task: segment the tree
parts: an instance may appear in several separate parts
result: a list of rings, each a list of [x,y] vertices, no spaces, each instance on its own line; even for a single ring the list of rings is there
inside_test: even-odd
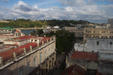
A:
[[[55,35],[56,37],[56,47],[57,51],[56,49],[57,53],[63,53],[63,52],[67,54],[69,53],[67,52],[70,52],[73,48],[75,40],[75,38],[74,33],[63,30],[60,30],[56,32],[57,33],[51,32],[46,34],[47,36],[51,36]]]
[[[73,48],[74,42],[75,40],[74,33],[63,30],[59,30],[61,31],[56,32],[56,47],[58,51],[56,52],[60,53],[65,52],[67,55],[69,51],[70,53],[70,50],[74,49]]]

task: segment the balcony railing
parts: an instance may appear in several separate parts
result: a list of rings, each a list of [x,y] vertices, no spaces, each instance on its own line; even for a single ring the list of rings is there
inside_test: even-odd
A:
[[[37,51],[38,50],[40,50],[46,46],[54,42],[55,41],[55,37],[51,37],[48,41],[47,39],[46,42],[42,42],[42,43],[34,47],[33,46],[29,46],[28,50],[29,49],[28,51],[26,48],[23,48],[23,52],[22,53],[18,55],[14,52],[13,55],[14,56],[9,59],[4,61],[2,57],[0,57],[0,69],[1,69],[7,66],[8,65],[12,64],[13,63],[15,62],[13,61],[20,61],[18,60],[22,59],[27,56]]]

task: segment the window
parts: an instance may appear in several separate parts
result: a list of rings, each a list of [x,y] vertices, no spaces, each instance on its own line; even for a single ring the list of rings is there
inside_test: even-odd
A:
[[[110,42],[110,45],[112,45],[112,42]]]
[[[36,62],[36,58],[34,58],[34,65],[36,66],[37,65]]]
[[[97,41],[97,45],[99,45],[99,41]]]
[[[26,66],[28,67],[27,70],[29,71],[30,66],[30,62],[28,61]]]
[[[42,60],[42,56],[40,52],[40,64]]]
[[[30,65],[30,63],[28,61],[27,64],[28,68]]]
[[[24,73],[23,69],[24,71],[23,66],[19,68],[18,71],[19,75],[23,75],[23,71]]]

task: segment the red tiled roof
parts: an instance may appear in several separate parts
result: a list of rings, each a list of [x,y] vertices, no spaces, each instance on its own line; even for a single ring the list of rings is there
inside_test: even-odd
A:
[[[20,40],[29,39],[33,37],[34,36],[20,36],[22,37],[18,37],[14,39],[22,39]]]
[[[63,71],[62,75],[86,75],[87,70],[86,70],[75,64],[76,65],[73,65]],[[97,71],[96,75],[103,75],[103,74]]]
[[[63,71],[62,75],[86,75],[86,73],[87,71],[79,66],[75,64],[76,65],[73,65]],[[97,71],[96,75],[104,75],[102,74],[101,73]]]
[[[28,51],[30,50],[30,46],[32,46],[32,48],[36,47],[37,45],[37,43],[28,43],[28,44],[20,46],[20,47],[9,50],[8,51],[0,52],[0,57],[4,58],[3,59],[3,61],[9,60],[9,59],[13,57],[13,54],[15,51],[16,55],[19,55],[23,53],[24,52],[24,48],[25,48],[27,52]]]
[[[90,60],[97,61],[98,59],[97,53],[89,52],[81,52],[77,51],[73,53],[71,57],[71,58],[76,59],[81,59]]]
[[[24,48],[26,48],[26,51],[29,51],[30,50],[30,46],[34,47],[33,48],[37,46],[37,43],[28,43],[28,44],[20,46],[19,47],[8,50],[9,51],[0,52],[0,57],[2,57],[4,62],[5,61],[6,61],[10,59],[11,58],[13,58],[13,54],[15,51],[16,55],[19,55],[23,53],[24,52]],[[22,37],[18,37],[14,39],[23,39],[21,40],[27,39],[34,38],[34,36],[20,36]],[[50,40],[50,37],[39,37],[42,39],[40,43],[38,44],[42,44],[42,41],[47,42],[47,40]]]
[[[63,74],[64,75],[85,75],[85,71],[86,72],[84,69],[77,65],[73,65],[71,66],[64,71]]]
[[[47,40],[50,40],[50,37],[42,37],[41,42],[44,41],[42,42],[47,42]]]

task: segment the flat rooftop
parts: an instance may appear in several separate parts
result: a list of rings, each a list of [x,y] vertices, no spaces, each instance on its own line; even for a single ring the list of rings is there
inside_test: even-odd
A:
[[[48,42],[48,40],[49,42],[51,37],[41,37],[27,36],[21,36],[23,37],[13,38],[15,39],[24,40],[34,38],[36,39],[39,38],[41,39],[39,43],[35,42],[29,42],[23,45],[19,46],[15,45],[16,44],[12,45],[14,44],[10,45],[11,44],[7,45],[4,45],[0,47],[0,48],[4,50],[0,51],[0,56],[2,59],[3,63],[11,61],[14,59],[14,54],[16,54],[16,57],[20,57],[24,55],[25,53],[29,53],[32,47],[32,49],[33,49],[41,45],[43,45],[43,44]]]
[[[0,52],[2,52],[6,51],[10,49],[14,49],[13,48],[17,47],[17,45],[6,45],[2,44],[4,45],[0,45]]]

